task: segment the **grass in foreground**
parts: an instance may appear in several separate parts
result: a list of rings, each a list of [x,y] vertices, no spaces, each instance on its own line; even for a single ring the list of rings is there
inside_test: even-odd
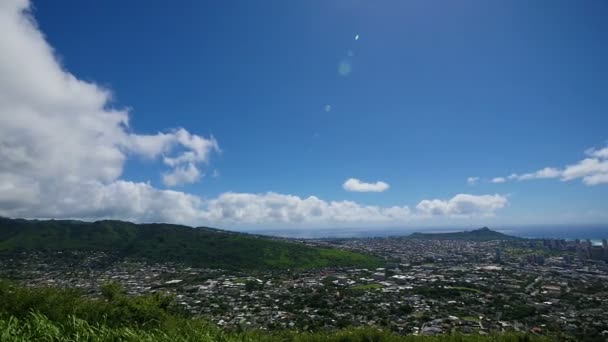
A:
[[[257,330],[238,332],[227,332],[208,322],[200,319],[191,319],[180,314],[173,305],[171,297],[159,295],[145,295],[129,298],[117,284],[107,284],[102,291],[103,297],[96,299],[86,297],[74,290],[62,290],[51,288],[28,289],[8,282],[0,281],[0,342],[19,342],[32,341],[65,342],[85,341],[94,342],[116,341],[205,342],[213,341],[228,342],[323,342],[483,342],[487,341],[504,342],[538,342],[553,341],[550,338],[517,334],[507,334],[484,336],[451,335],[435,337],[409,336],[401,336],[374,328],[350,328],[341,330],[324,332],[268,331]]]
[[[143,342],[151,341],[160,342],[216,342],[251,342],[255,341],[268,342],[413,342],[484,342],[488,341],[503,342],[537,342],[552,341],[547,338],[526,336],[518,334],[508,334],[484,336],[474,336],[452,335],[434,337],[412,336],[399,336],[372,328],[358,329],[349,329],[332,332],[306,333],[292,332],[281,332],[277,333],[263,332],[226,333],[211,325],[199,321],[183,322],[180,326],[169,329],[148,329],[133,327],[123,327],[111,328],[107,326],[98,324],[92,324],[84,320],[71,316],[63,323],[53,322],[43,315],[34,313],[22,319],[11,317],[7,319],[0,319],[0,341],[7,342],[42,341],[65,342],[83,341],[96,342],[124,341]]]

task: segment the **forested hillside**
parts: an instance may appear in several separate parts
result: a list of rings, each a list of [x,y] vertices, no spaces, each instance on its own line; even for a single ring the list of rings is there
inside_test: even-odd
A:
[[[291,268],[306,269],[333,266],[350,266],[373,267],[380,264],[378,259],[370,256],[334,249],[309,247],[302,244],[276,240],[264,237],[238,233],[203,227],[193,228],[184,226],[164,224],[137,224],[120,221],[100,221],[94,222],[50,220],[44,221],[0,218],[0,253],[12,253],[20,251],[96,250],[114,252],[126,257],[138,257],[153,261],[163,261],[178,262],[199,267],[234,269],[282,269]]]

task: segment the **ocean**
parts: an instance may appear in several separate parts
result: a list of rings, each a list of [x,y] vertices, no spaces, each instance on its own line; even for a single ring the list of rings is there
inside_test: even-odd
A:
[[[241,231],[250,233],[291,238],[303,238],[307,239],[328,238],[354,238],[400,236],[410,235],[415,232],[436,233],[454,232],[478,229],[477,228],[449,227],[420,227],[418,228],[408,227],[406,228],[330,228],[324,229],[314,228],[308,229],[304,228],[290,229],[253,229],[249,230],[245,229]],[[608,239],[608,225],[538,225],[530,226],[488,227],[491,229],[505,234],[529,238],[540,238],[563,239],[569,240],[580,239],[584,240],[589,239],[596,244],[601,244],[601,239]]]

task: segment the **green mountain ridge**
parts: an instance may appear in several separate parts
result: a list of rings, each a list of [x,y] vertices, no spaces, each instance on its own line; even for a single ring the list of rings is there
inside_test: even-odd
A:
[[[440,233],[424,233],[416,232],[406,237],[413,239],[442,240],[458,240],[481,241],[504,240],[520,240],[524,238],[508,235],[492,230],[487,227],[485,227],[475,230],[458,232]]]
[[[107,220],[91,222],[68,220],[32,220],[0,218],[0,253],[12,253],[22,251],[43,251],[86,250],[112,252],[128,257],[141,258],[152,261],[178,262],[199,267],[248,270],[259,269],[307,269],[338,266],[374,267],[380,265],[380,260],[374,257],[337,249],[309,247],[298,243],[205,227],[196,228],[169,224],[137,224],[129,222]]]

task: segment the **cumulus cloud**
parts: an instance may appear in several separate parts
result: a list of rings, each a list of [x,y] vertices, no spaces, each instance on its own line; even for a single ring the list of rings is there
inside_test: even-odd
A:
[[[145,135],[129,134],[125,139],[124,145],[129,152],[151,159],[163,156],[163,161],[167,166],[174,167],[182,166],[186,164],[207,163],[212,152],[220,152],[219,145],[214,137],[206,138],[191,134],[187,130],[180,128],[167,133],[158,133],[155,135]],[[180,153],[170,153],[179,148],[185,150]]]
[[[453,217],[465,217],[476,216],[485,217],[494,215],[496,211],[506,206],[508,202],[506,197],[499,195],[483,195],[459,194],[448,200],[423,200],[416,207],[415,211],[410,210],[407,206],[397,206],[385,207],[369,205],[364,205],[350,201],[326,201],[313,196],[304,198],[297,196],[269,192],[261,194],[237,193],[225,193],[214,199],[210,200],[205,204],[204,215],[205,219],[214,222],[221,222],[234,225],[251,224],[257,225],[272,224],[288,224],[313,226],[358,225],[381,224],[386,225],[405,224],[412,221],[427,220],[430,216]]]
[[[378,181],[374,183],[369,183],[363,182],[358,179],[354,178],[350,178],[343,183],[343,188],[348,191],[359,192],[383,192],[389,189],[390,185],[382,181]]]
[[[217,222],[257,224],[280,223],[290,224],[329,225],[347,223],[383,223],[406,222],[410,217],[410,209],[406,206],[381,207],[363,205],[350,201],[326,201],[313,196],[302,198],[298,196],[288,195],[269,192],[262,194],[234,193],[223,193],[218,198],[210,200],[207,204],[205,214],[210,221]]]
[[[506,182],[506,179],[503,177],[496,177],[491,180],[492,183],[502,183]]]
[[[383,206],[365,205],[350,201],[325,201],[314,196],[304,197],[274,193],[251,194],[230,192],[208,199],[183,192],[156,188],[149,183],[135,182],[122,179],[125,162],[131,157],[161,161],[167,169],[160,176],[167,187],[199,181],[203,174],[201,167],[208,162],[211,155],[221,151],[215,138],[195,135],[182,128],[148,135],[134,133],[129,124],[128,110],[112,108],[110,91],[89,82],[82,81],[62,68],[29,13],[29,3],[25,0],[0,0],[0,118],[0,216],[35,218],[121,219],[137,222],[167,222],[194,225],[245,226],[274,224],[286,227],[301,224],[311,226],[398,224],[425,217],[429,211],[435,215],[490,214],[504,206],[493,196],[458,195],[448,201],[422,201],[413,212],[406,206]],[[390,186],[384,182],[366,183],[351,178],[343,185],[351,191],[385,191]]]
[[[438,216],[470,216],[474,215],[478,216],[493,216],[496,210],[503,208],[508,204],[508,199],[504,196],[496,194],[494,195],[483,195],[459,194],[448,200],[435,199],[433,200],[423,200],[415,207],[421,215]]]
[[[121,176],[124,164],[129,156],[136,155],[148,159],[162,159],[169,169],[166,174],[175,175],[167,184],[172,185],[198,180],[193,174],[198,171],[198,165],[207,162],[212,151],[220,151],[215,139],[194,135],[183,129],[152,135],[135,134],[130,130],[128,110],[111,108],[111,93],[95,84],[82,81],[62,68],[54,56],[54,52],[45,40],[28,11],[28,2],[11,0],[4,3],[0,10],[0,75],[0,161],[0,183],[4,189],[16,187],[26,194],[36,194],[42,202],[49,193],[48,183],[74,184],[92,182],[111,184]],[[16,202],[23,201],[25,195],[12,191],[3,191],[2,198],[4,203],[10,202],[12,193]]]
[[[91,182],[70,184],[49,184],[48,189],[57,191],[57,195],[52,197],[45,194],[36,201],[25,206],[19,206],[11,209],[1,205],[0,215],[16,217],[39,218],[73,218],[89,220],[102,219],[118,219],[139,222],[167,222],[189,224],[200,223],[204,218],[201,210],[203,202],[199,197],[181,192],[169,190],[160,190],[146,183],[118,180],[108,184],[97,182]]]
[[[586,151],[584,152],[589,156],[595,158],[604,159],[608,159],[608,147],[606,147],[598,150],[594,148],[589,149]]]
[[[569,181],[577,179],[581,179],[584,184],[591,185],[608,184],[608,147],[600,149],[589,149],[584,153],[589,157],[572,164],[568,165],[562,168],[548,167],[533,172],[521,174],[512,174],[505,178],[501,177],[494,178],[494,180],[500,179],[505,181],[508,180],[517,180],[522,181],[544,179],[560,179],[563,181]]]
[[[193,183],[197,182],[200,178],[201,174],[199,170],[193,163],[190,163],[186,166],[178,166],[171,171],[163,174],[162,177],[163,183],[168,186],[173,186],[185,184]]]
[[[468,177],[467,180],[467,184],[472,185],[476,185],[478,182],[479,181],[479,177]]]

